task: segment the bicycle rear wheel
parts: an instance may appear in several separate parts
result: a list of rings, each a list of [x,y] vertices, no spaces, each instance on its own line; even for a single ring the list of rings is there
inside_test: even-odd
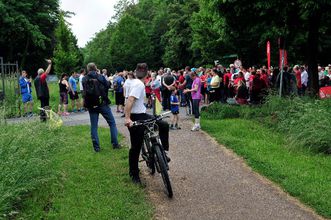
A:
[[[163,181],[164,184],[166,188],[168,197],[171,198],[172,198],[173,194],[172,188],[169,176],[166,162],[164,154],[161,149],[161,146],[157,144],[153,146],[153,148],[155,151],[155,164],[157,167],[157,169],[161,174]]]

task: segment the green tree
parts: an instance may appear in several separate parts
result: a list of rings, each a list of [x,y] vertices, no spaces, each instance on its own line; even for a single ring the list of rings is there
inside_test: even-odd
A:
[[[280,37],[285,37],[285,46],[289,52],[289,59],[296,63],[299,62],[308,64],[309,68],[309,76],[311,88],[315,94],[318,90],[318,81],[317,66],[320,46],[321,32],[330,29],[330,17],[329,13],[323,13],[324,10],[327,11],[331,8],[331,2],[326,0],[321,0],[317,1],[311,0],[300,0],[290,1],[272,0],[268,1],[258,0],[251,1],[245,0],[240,1],[236,0],[231,1],[215,0],[208,1],[215,5],[218,10],[219,15],[224,18],[226,35],[230,36],[229,40],[236,44],[238,52],[244,57],[244,60],[249,60],[249,64],[265,60],[265,54],[264,49],[266,40],[272,40],[274,43]]]
[[[14,1],[10,0],[0,0],[0,11],[1,15],[0,20],[0,56],[2,56],[8,61],[14,61],[18,60],[22,68],[26,69],[31,72],[35,72],[39,65],[44,65],[44,58],[48,58],[51,57],[54,46],[53,36],[57,21],[57,16],[59,12],[59,0],[53,0],[46,1],[28,0]]]
[[[121,19],[116,26],[111,38],[110,43],[110,53],[111,63],[113,67],[122,67],[128,69],[134,69],[137,63],[141,62],[145,62],[149,63],[151,61],[152,53],[152,48],[150,42],[151,41],[142,25],[139,20],[129,15],[124,15]]]
[[[114,70],[114,68],[111,64],[110,49],[110,42],[112,35],[113,30],[114,32],[114,24],[110,22],[107,27],[106,29],[102,30],[96,34],[92,41],[89,41],[84,49],[84,63],[85,65],[90,62],[94,62],[100,67],[109,69]]]
[[[70,25],[66,23],[65,18],[66,12],[61,12],[59,17],[59,21],[58,26],[55,31],[56,43],[56,47],[54,51],[54,67],[56,74],[60,75],[63,73],[70,73],[78,69],[81,65],[81,59],[80,51],[77,45],[77,40],[71,31],[69,26]]]
[[[175,1],[169,4],[168,12],[170,18],[168,26],[169,28],[166,33],[162,37],[162,42],[165,47],[165,51],[162,58],[165,65],[169,67],[175,68],[179,68],[187,65],[191,63],[194,55],[191,49],[192,39],[192,30],[190,27],[190,20],[193,13],[199,10],[199,6],[197,1],[190,1],[183,3],[180,1]]]
[[[196,57],[195,64],[197,65],[208,64],[214,60],[218,60],[220,57],[225,55],[233,50],[226,40],[226,35],[224,31],[224,18],[221,17],[214,8],[214,6],[207,0],[199,0],[200,9],[198,12],[193,14],[190,24],[190,26],[192,29],[192,42],[191,49],[200,55]]]

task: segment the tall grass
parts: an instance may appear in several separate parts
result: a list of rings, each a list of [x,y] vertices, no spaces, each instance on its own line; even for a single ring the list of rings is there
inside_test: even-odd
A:
[[[56,153],[60,150],[59,146],[65,141],[59,137],[62,135],[60,130],[51,128],[46,124],[35,123],[14,125],[5,125],[1,120],[0,133],[1,136],[0,141],[0,196],[0,218],[7,218],[16,215],[16,210],[18,210],[21,202],[28,193],[35,190],[52,179],[56,178],[56,172],[51,169],[52,159]]]
[[[331,114],[331,100],[318,100],[307,97],[298,98],[300,97],[279,98],[278,96],[269,96],[266,101],[266,103],[260,106],[235,106],[220,104],[214,104],[209,107],[202,113],[202,117],[209,119],[241,118],[251,120],[258,121],[266,126],[286,135],[291,146],[307,148],[314,152],[331,152],[331,136],[328,131],[331,127],[331,118],[329,117]]]

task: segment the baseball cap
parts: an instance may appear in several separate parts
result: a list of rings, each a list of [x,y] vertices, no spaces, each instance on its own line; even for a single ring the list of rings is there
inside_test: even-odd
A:
[[[147,74],[148,70],[148,67],[146,63],[138,63],[135,71],[136,75],[136,77],[140,79],[144,78]]]

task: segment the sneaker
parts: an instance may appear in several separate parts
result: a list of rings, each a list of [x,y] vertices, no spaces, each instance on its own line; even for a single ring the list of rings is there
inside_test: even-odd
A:
[[[100,148],[94,148],[94,150],[96,153],[100,152]]]
[[[141,184],[141,181],[139,175],[133,175],[132,174],[131,179],[134,184]]]
[[[191,130],[192,131],[198,131],[200,126],[198,125],[194,125]]]
[[[63,116],[69,116],[71,114],[67,112],[63,112],[62,115]]]
[[[125,114],[121,115],[121,118],[124,118],[125,116]]]
[[[172,124],[169,128],[171,130],[175,130],[175,128]]]
[[[113,149],[119,149],[123,147],[119,144],[115,146],[113,146]]]
[[[176,126],[175,124],[176,129],[180,130],[182,128],[180,127],[176,124]]]
[[[33,117],[33,113],[31,112],[29,112],[28,115],[28,117]]]

